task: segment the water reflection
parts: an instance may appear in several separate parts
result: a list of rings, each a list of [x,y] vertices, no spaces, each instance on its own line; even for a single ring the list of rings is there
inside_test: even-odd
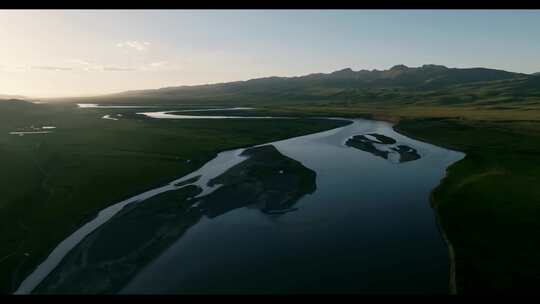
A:
[[[346,145],[367,152],[379,157],[386,159],[392,162],[397,162],[402,163],[417,160],[421,157],[417,150],[405,144],[400,144],[396,145],[397,141],[390,137],[381,134],[371,133],[372,134],[357,135],[350,138],[346,141]]]
[[[61,263],[36,289],[35,293],[113,293],[126,284],[139,270],[180,237],[203,217],[212,219],[239,208],[246,207],[258,209],[265,215],[275,217],[292,210],[295,203],[303,196],[316,190],[316,173],[294,160],[283,155],[272,144],[244,150],[240,155],[248,158],[208,181],[207,185],[211,187],[217,186],[216,190],[205,196],[199,196],[203,190],[194,184],[200,180],[200,175],[186,180],[176,186],[182,186],[177,190],[165,192],[140,203],[126,206],[108,222],[97,229],[74,248]]]
[[[444,175],[447,166],[462,158],[463,154],[414,140],[394,132],[389,123],[357,119],[351,124],[340,128],[270,143],[246,150],[241,149],[222,152],[198,170],[163,186],[138,195],[102,210],[96,218],[63,241],[43,263],[21,284],[18,293],[119,293],[123,294],[250,293],[446,293],[448,285],[448,253],[437,229],[428,199],[430,193]],[[390,152],[386,158],[347,145],[348,140],[362,134],[378,150]],[[421,158],[396,165],[407,153],[417,153]]]

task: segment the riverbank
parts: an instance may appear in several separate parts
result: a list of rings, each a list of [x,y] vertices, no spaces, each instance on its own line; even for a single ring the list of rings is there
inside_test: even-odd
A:
[[[539,155],[540,124],[532,111],[482,111],[469,108],[457,109],[429,109],[382,107],[375,110],[318,106],[314,107],[290,107],[254,111],[264,115],[325,116],[362,117],[395,123],[394,129],[409,137],[466,153],[466,158],[448,168],[447,175],[433,192],[431,200],[443,237],[448,243],[451,267],[450,292],[459,294],[530,292],[539,281],[540,266],[535,258],[540,252],[539,243],[534,236],[523,236],[529,231],[538,231],[540,227],[536,216],[540,213],[537,185],[540,181]]]
[[[126,197],[143,192],[154,185],[159,186],[197,169],[221,151],[303,135],[339,127],[349,122],[312,119],[281,120],[276,124],[273,120],[177,121],[134,119],[107,120],[100,118],[107,113],[107,109],[78,109],[73,105],[36,105],[22,102],[17,104],[3,104],[0,113],[0,156],[3,162],[3,171],[11,173],[0,175],[0,191],[4,194],[0,207],[0,225],[2,246],[0,250],[0,293],[12,293],[24,277],[45,258],[56,245],[83,223],[94,217],[99,210]],[[13,136],[8,133],[13,130],[32,125],[56,126],[55,132],[41,136]]]
[[[430,204],[434,211],[435,219],[440,232],[442,238],[446,244],[448,248],[449,266],[449,293],[453,295],[457,294],[456,269],[456,262],[455,251],[451,241],[448,237],[444,227],[441,222],[441,215],[439,210],[438,210],[436,201],[433,195],[435,188],[430,194],[429,200]],[[408,137],[412,138],[426,142],[430,141],[424,138],[420,138],[400,128],[399,124],[393,125],[393,130]],[[448,145],[441,144],[438,146],[444,147],[447,149],[456,151],[463,152],[456,149],[456,147],[451,147]],[[441,179],[441,183],[436,187],[440,187],[448,175],[448,171],[450,167],[445,170],[445,176]]]
[[[101,119],[103,111],[90,109],[77,113],[67,107],[54,106],[47,111],[25,109],[25,113],[2,111],[1,126],[8,130],[31,123],[58,126],[57,130],[45,138],[10,136],[1,137],[2,153],[11,176],[2,176],[3,193],[7,199],[2,205],[2,231],[7,231],[0,257],[1,291],[12,290],[15,284],[46,252],[47,244],[54,244],[78,227],[73,221],[81,222],[91,217],[102,204],[115,202],[126,196],[125,187],[133,189],[131,193],[139,193],[148,188],[150,179],[166,183],[183,172],[191,172],[218,152],[213,147],[235,147],[271,141],[263,138],[287,138],[290,134],[325,128],[325,123],[317,125],[310,121],[288,125],[291,120],[280,120],[277,127],[263,121],[220,122],[196,121],[169,122],[140,119],[122,119],[115,121]],[[531,112],[517,120],[510,114],[475,115],[473,110],[462,115],[458,112],[417,112],[393,109],[381,110],[374,114],[349,108],[338,110],[319,107],[314,111],[308,108],[265,110],[260,115],[329,116],[364,117],[397,123],[394,129],[410,137],[467,153],[467,157],[448,168],[447,175],[432,193],[432,201],[443,236],[450,244],[450,254],[454,256],[455,291],[459,294],[533,292],[539,282],[540,264],[537,258],[540,252],[540,241],[534,231],[540,231],[540,192],[537,186],[540,181],[540,125]],[[47,226],[48,233],[39,237],[32,236],[32,231],[37,231]],[[74,181],[86,183],[86,188],[72,188]],[[61,212],[67,214],[65,218],[50,216]],[[143,130],[141,134],[133,134],[134,129]],[[140,166],[148,162],[153,166]],[[144,171],[144,180],[139,178]],[[15,184],[20,187],[5,187]]]
[[[538,110],[518,108],[506,111],[461,106],[457,107],[429,106],[424,107],[388,104],[342,106],[334,104],[306,106],[284,106],[274,110],[279,114],[289,111],[291,116],[299,113],[321,116],[361,116],[395,123],[394,129],[409,137],[450,149],[465,152],[468,156],[448,168],[447,175],[433,192],[432,201],[444,238],[448,239],[450,254],[454,256],[454,291],[459,294],[533,293],[540,282],[540,262],[537,258],[540,254],[540,237],[531,232],[540,230],[540,190],[537,186],[540,181],[540,114]]]
[[[450,291],[454,293],[488,293],[529,292],[536,282],[540,281],[536,274],[540,272],[540,266],[534,260],[540,249],[521,235],[527,231],[538,230],[538,221],[530,214],[538,214],[538,192],[534,186],[540,182],[536,165],[525,165],[540,163],[537,156],[539,149],[540,129],[538,121],[531,119],[531,114],[514,116],[515,112],[485,112],[468,109],[446,111],[397,110],[394,106],[371,112],[367,109],[332,108],[324,107],[287,107],[257,110],[250,113],[262,115],[326,116],[363,117],[395,123],[394,129],[407,136],[450,149],[467,153],[467,157],[449,168],[445,178],[432,194],[432,205],[439,223],[442,237],[447,241],[451,258],[451,270]],[[507,279],[518,276],[515,280]]]
[[[160,269],[158,261],[153,261],[147,276],[137,274],[137,282],[125,291],[129,293],[198,292],[277,292],[281,293],[309,291],[317,293],[335,292],[358,293],[447,293],[446,248],[440,239],[427,198],[448,165],[462,156],[431,145],[404,138],[392,131],[390,124],[374,121],[359,121],[347,127],[271,143],[282,153],[320,174],[317,180],[317,192],[307,196],[296,208],[290,205],[299,198],[289,190],[311,193],[314,189],[314,174],[304,174],[281,162],[276,153],[268,159],[251,158],[233,168],[217,179],[222,186],[199,204],[195,198],[189,202],[213,219],[195,223],[191,231],[199,231],[199,246],[193,246],[193,235],[174,242],[191,242],[175,254],[161,264],[167,269]],[[403,167],[375,159],[370,154],[342,147],[344,140],[358,134],[377,134],[379,138],[416,147],[429,158],[417,160]],[[133,239],[140,239],[136,243],[145,244],[147,240],[160,239],[159,234],[155,237],[146,229],[136,236],[122,237],[122,232],[133,230],[128,227],[116,225],[116,229],[90,236],[83,242],[94,242],[102,248],[125,250],[123,254],[115,250],[88,250],[84,257],[99,269],[102,257],[121,258],[133,255]],[[71,278],[64,282],[71,286],[52,284],[50,291],[77,292],[111,292],[107,284],[112,279],[107,271],[91,271],[90,263],[77,272],[80,280]],[[224,157],[206,164],[204,168],[218,170],[228,163],[226,155],[235,157],[235,150],[221,153]],[[55,273],[70,273],[79,266],[77,255],[70,254],[67,260],[73,260],[72,266],[56,268]],[[199,186],[206,184],[212,173],[195,171],[182,179],[197,177]],[[146,227],[150,215],[170,214],[175,212],[157,212],[131,222],[138,227]],[[217,265],[228,265],[241,260],[241,265],[211,269]],[[198,274],[204,269],[205,276],[193,275],[189,268],[194,266]],[[102,263],[122,268],[127,266],[124,261],[120,263]],[[196,253],[196,258],[181,257],[189,251]],[[129,213],[124,219],[130,218],[139,207],[134,206]],[[262,210],[266,216],[253,214],[254,208]],[[340,256],[339,260],[327,260],[327,256]],[[373,175],[361,173],[367,171],[380,172]],[[171,263],[180,271],[171,272]],[[172,207],[182,205],[179,201],[174,201]],[[93,287],[92,280],[103,283]],[[280,162],[269,165],[271,158]],[[250,173],[250,159],[255,165]],[[147,202],[136,205],[144,209]],[[114,219],[103,226],[114,225]],[[267,208],[281,210],[277,214]],[[172,232],[177,229],[157,229]],[[318,263],[318,269],[313,269],[313,263]],[[245,272],[242,267],[247,267],[252,271]],[[90,247],[81,244],[83,251]],[[259,247],[263,252],[252,251]],[[387,265],[398,262],[393,268]],[[396,199],[396,193],[400,193],[400,199]],[[231,248],[225,244],[237,244]],[[210,252],[206,257],[202,252]],[[243,222],[251,225],[238,225]]]
[[[537,258],[540,252],[539,237],[529,232],[540,230],[538,218],[540,211],[539,191],[536,186],[540,180],[540,124],[531,122],[507,121],[502,122],[484,121],[475,121],[450,119],[412,119],[400,120],[395,129],[406,134],[440,145],[464,151],[468,156],[449,167],[446,176],[432,194],[432,202],[440,224],[443,237],[448,240],[450,253],[454,258],[452,262],[454,273],[452,283],[455,287],[455,292],[459,294],[490,293],[534,293],[539,280],[540,265]]]
[[[284,211],[302,196],[315,190],[315,172],[304,167],[298,162],[283,156],[271,144],[245,150],[239,155],[237,150],[226,151],[222,153],[201,169],[179,178],[169,184],[108,207],[109,211],[100,212],[100,217],[68,237],[73,241],[63,240],[68,246],[59,245],[55,250],[56,258],[49,257],[30,277],[26,279],[18,290],[16,294],[27,294],[32,291],[39,294],[71,293],[82,294],[115,294],[151,261],[156,258],[203,218],[214,218],[238,208],[256,205],[263,212]],[[225,169],[220,165],[227,161],[224,155],[228,155],[236,165]],[[135,231],[139,233],[126,235],[126,231]],[[211,180],[212,173],[218,175]],[[87,261],[81,265],[81,259]]]

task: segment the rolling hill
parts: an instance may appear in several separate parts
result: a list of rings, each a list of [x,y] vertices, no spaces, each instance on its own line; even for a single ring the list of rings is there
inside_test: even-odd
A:
[[[58,101],[108,103],[124,103],[171,104],[194,103],[225,104],[294,104],[338,102],[354,103],[359,102],[398,102],[422,96],[424,100],[431,100],[436,103],[455,103],[477,101],[482,98],[479,92],[490,98],[497,97],[503,100],[511,99],[519,95],[528,96],[536,94],[540,77],[532,75],[485,68],[450,68],[440,65],[429,64],[418,67],[408,67],[404,65],[397,65],[387,70],[366,70],[354,71],[348,68],[330,73],[319,73],[295,77],[270,77],[224,83],[190,86],[169,87],[151,90],[139,90],[94,97],[55,99]],[[433,98],[440,95],[441,98]]]

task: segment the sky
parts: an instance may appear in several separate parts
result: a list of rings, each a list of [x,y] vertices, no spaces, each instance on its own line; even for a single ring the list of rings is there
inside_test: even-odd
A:
[[[13,94],[34,97],[88,96],[132,90],[233,81],[270,76],[297,76],[311,73],[330,72],[348,67],[354,70],[367,69],[387,69],[399,63],[414,67],[426,64],[441,64],[450,67],[485,67],[525,73],[540,72],[540,10],[245,10],[0,10],[0,94]]]

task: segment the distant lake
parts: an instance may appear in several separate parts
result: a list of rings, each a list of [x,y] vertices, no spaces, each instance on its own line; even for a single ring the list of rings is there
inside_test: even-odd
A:
[[[332,130],[270,143],[251,148],[223,152],[200,169],[165,186],[102,212],[97,220],[80,233],[64,251],[59,250],[42,264],[41,277],[33,273],[23,284],[19,292],[35,289],[35,293],[124,293],[131,294],[208,293],[448,293],[449,265],[447,248],[439,233],[429,199],[430,192],[438,185],[449,165],[463,158],[464,154],[411,139],[393,131],[390,123],[355,118],[352,124]],[[361,141],[354,145],[350,145],[353,135]]]

